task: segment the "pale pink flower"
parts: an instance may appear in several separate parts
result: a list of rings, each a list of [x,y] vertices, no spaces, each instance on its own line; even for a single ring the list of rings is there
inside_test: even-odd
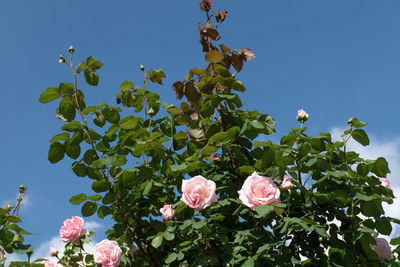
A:
[[[281,187],[285,189],[289,189],[293,187],[293,183],[292,185],[290,178],[289,177],[285,175],[283,181],[281,185]]]
[[[169,205],[164,205],[163,208],[160,209],[160,211],[163,215],[164,216],[164,220],[167,221],[172,218],[174,217],[175,213],[174,209]]]
[[[308,120],[309,114],[307,114],[303,109],[299,109],[301,110],[298,110],[297,115],[297,120],[301,122],[304,122]]]
[[[116,267],[120,265],[121,255],[122,255],[122,251],[117,242],[108,240],[104,240],[102,241],[96,245],[94,253],[94,260],[97,264],[101,264],[102,266],[103,267]]]
[[[240,191],[238,191],[239,195],[239,198],[243,203],[245,205],[255,211],[258,206],[266,204],[276,204],[280,203],[280,190],[273,182],[269,177],[260,176],[255,172],[250,176],[246,179]]]
[[[389,244],[386,239],[382,238],[374,237],[375,241],[376,241],[376,245],[373,245],[372,248],[378,255],[380,260],[382,261],[387,258],[391,256],[391,248]]]
[[[53,246],[51,246],[50,249],[50,255],[55,256],[59,253],[58,252],[57,249]]]
[[[45,258],[45,260],[41,262],[44,266],[45,267],[58,267],[59,265],[55,260],[47,258]]]
[[[255,58],[256,58],[256,57],[252,51],[248,48],[242,48],[242,54],[244,57],[245,61],[249,61]]]
[[[381,182],[381,186],[382,186],[388,189],[392,190],[389,179],[385,178],[377,177],[380,181]]]
[[[80,237],[85,235],[87,234],[87,230],[83,228],[84,222],[82,218],[75,216],[70,219],[65,220],[60,230],[60,238],[61,238],[63,242],[70,242],[76,244],[78,243]]]
[[[196,176],[190,179],[182,181],[182,190],[183,194],[181,200],[188,206],[196,210],[201,210],[206,208],[211,205],[211,203],[218,201],[216,193],[215,194],[216,189],[216,185],[214,181],[208,180],[201,176]]]

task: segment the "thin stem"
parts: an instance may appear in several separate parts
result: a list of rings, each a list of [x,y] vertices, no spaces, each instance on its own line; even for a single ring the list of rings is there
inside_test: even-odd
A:
[[[86,118],[83,115],[81,108],[79,104],[77,93],[77,74],[75,70],[73,69],[72,60],[72,54],[71,56],[71,62],[66,64],[70,67],[70,68],[74,76],[75,89],[74,92],[75,100],[77,108],[85,125],[87,129],[89,129]],[[114,201],[116,204],[118,209],[121,209],[121,205],[119,201],[116,196],[108,177],[108,176],[103,168],[101,171],[102,175],[105,180],[105,181],[110,193],[114,196]],[[151,266],[156,267],[155,262],[151,254],[147,250],[142,247],[139,246],[148,258]],[[91,146],[97,157],[98,159],[99,155],[95,147],[92,139],[88,131],[85,132],[88,138],[88,140]],[[130,225],[127,219],[123,213],[121,213],[121,216],[126,226],[130,229]],[[135,241],[139,245],[140,242],[136,239]],[[148,245],[143,242],[145,246],[149,246]],[[145,110],[145,117],[147,115]],[[146,81],[146,86],[147,84],[147,79]],[[137,217],[136,220],[138,221]],[[140,228],[140,223],[139,226]]]

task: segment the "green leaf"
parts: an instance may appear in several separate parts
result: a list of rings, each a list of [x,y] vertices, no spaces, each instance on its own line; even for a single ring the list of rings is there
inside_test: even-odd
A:
[[[113,214],[113,209],[108,206],[102,206],[98,209],[97,213],[99,217],[99,218],[103,218],[108,215]]]
[[[171,252],[165,260],[165,263],[168,264],[172,263],[173,262],[177,259],[177,254],[174,252],[172,252],[172,254]]]
[[[99,77],[96,71],[92,69],[88,68],[84,70],[84,76],[88,84],[93,86],[97,86],[99,82]]]
[[[156,237],[154,237],[151,243],[151,245],[155,248],[157,248],[161,246],[163,239],[162,234],[161,232],[157,234]]]
[[[355,129],[352,133],[352,135],[353,139],[364,146],[365,146],[369,145],[370,141],[368,137],[368,136],[364,130],[360,129]]]
[[[368,165],[364,163],[361,163],[357,165],[357,173],[362,176],[367,176],[369,172],[369,170]]]
[[[194,223],[193,223],[192,227],[195,229],[200,229],[206,226],[208,224],[204,221],[198,221]]]
[[[400,245],[400,235],[399,237],[393,238],[391,239],[390,244],[393,245]]]
[[[357,128],[360,128],[365,126],[369,123],[361,122],[357,119],[358,118],[353,117],[348,120],[348,124],[353,126]]]
[[[68,132],[64,132],[64,133],[59,134],[52,137],[49,141],[49,142],[53,143],[59,141],[68,140],[69,138],[69,134]]]
[[[120,115],[118,111],[116,109],[109,106],[107,106],[107,107],[103,109],[103,114],[106,120],[113,124],[114,124],[118,123],[120,119]]]
[[[390,222],[385,220],[379,220],[379,219],[375,221],[375,227],[380,234],[385,235],[390,235],[392,231],[392,227]]]
[[[162,78],[166,78],[166,76],[162,70],[163,69],[152,69],[154,70],[150,70],[150,80],[155,83],[160,83],[158,84],[162,85]]]
[[[97,193],[105,192],[109,189],[107,184],[105,180],[106,179],[102,179],[100,180],[94,181],[91,188]]]
[[[63,83],[63,82],[59,84],[59,89],[62,94],[70,97],[73,95],[74,89],[74,84],[70,83],[71,82]]]
[[[224,54],[217,50],[213,50],[208,52],[205,54],[205,60],[212,63],[221,63],[224,59]]]
[[[58,142],[56,142],[51,144],[49,149],[48,156],[48,160],[52,163],[56,163],[64,158],[65,149],[64,145]]]
[[[261,205],[256,208],[256,211],[260,216],[264,216],[268,214],[272,211],[273,211],[275,207],[272,205]]]
[[[149,180],[146,185],[143,191],[142,195],[145,196],[149,194],[152,188],[153,184],[152,180]]]
[[[371,217],[375,217],[380,216],[383,212],[383,210],[380,204],[377,203],[377,200],[373,200],[371,201],[362,201],[360,202],[361,212],[364,216]]]
[[[18,254],[23,254],[28,253],[32,254],[33,252],[33,246],[29,244],[25,244],[20,243],[16,244],[13,244],[14,253],[15,251]]]
[[[382,177],[386,177],[386,174],[391,172],[389,170],[387,161],[382,157],[377,158],[379,159],[374,160],[376,161],[371,165],[371,171],[377,175],[377,176]]]
[[[78,73],[79,73],[86,68],[86,63],[83,61],[77,66],[76,71]]]
[[[74,205],[78,205],[82,203],[87,200],[87,196],[85,194],[81,193],[80,194],[73,196],[70,198],[69,202]]]
[[[81,211],[81,212],[84,217],[88,217],[93,215],[97,210],[97,203],[90,201],[88,201],[82,206]]]
[[[185,147],[188,141],[188,138],[187,133],[183,132],[184,131],[179,131],[179,132],[173,135],[173,147],[175,151],[179,150]]]
[[[98,159],[96,152],[92,149],[90,149],[86,151],[83,157],[84,162],[89,165],[92,164],[93,161]]]
[[[102,67],[104,65],[99,61],[90,56],[86,59],[86,65],[93,70],[96,70]]]
[[[79,144],[72,144],[69,142],[65,142],[68,144],[65,144],[65,152],[67,155],[68,156],[73,159],[77,159],[79,156],[81,152],[81,149]]]
[[[65,124],[60,128],[63,130],[73,132],[73,131],[77,131],[81,129],[81,123],[77,121],[72,121],[70,122]]]
[[[175,234],[171,232],[165,231],[163,234],[164,239],[170,241],[174,239],[175,238]]]
[[[100,127],[102,127],[106,124],[106,120],[104,116],[102,111],[96,111],[93,117],[93,120],[94,124]]]
[[[62,120],[63,121],[70,121],[74,120],[76,112],[75,104],[72,100],[71,98],[67,97],[64,96],[61,100],[59,104],[59,106],[57,110],[56,117]]]
[[[253,258],[250,258],[246,260],[243,264],[243,265],[240,266],[244,267],[253,267],[255,263]]]
[[[120,90],[123,91],[130,90],[128,89],[133,89],[134,87],[134,85],[132,81],[127,81],[127,80],[123,82],[122,82],[120,86]]]
[[[96,194],[86,197],[90,200],[95,202],[101,200],[102,196],[98,194]]]
[[[72,169],[75,174],[80,177],[85,177],[87,174],[87,170],[85,165],[81,163],[77,162],[74,162],[72,165]]]
[[[42,93],[41,94],[39,100],[42,103],[47,103],[52,101],[60,97],[61,95],[59,89],[60,88],[48,88]]]
[[[125,130],[131,130],[136,128],[139,122],[139,118],[137,117],[135,117],[121,124],[120,127]]]
[[[122,166],[122,165],[126,164],[127,160],[125,156],[121,155],[117,155],[112,157],[111,164],[114,166]]]

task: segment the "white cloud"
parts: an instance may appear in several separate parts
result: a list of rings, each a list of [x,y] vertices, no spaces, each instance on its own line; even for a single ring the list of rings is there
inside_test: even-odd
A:
[[[90,231],[94,231],[95,230],[103,227],[103,225],[95,221],[88,221],[84,223],[84,228]]]
[[[369,135],[370,141],[370,145],[365,147],[358,143],[351,138],[347,145],[347,151],[354,151],[360,154],[361,157],[365,159],[375,159],[379,157],[384,157],[388,162],[391,173],[386,176],[390,180],[395,198],[393,204],[390,205],[385,202],[383,206],[386,215],[400,220],[400,147],[400,138],[388,139],[382,138],[378,138],[372,135]],[[332,138],[335,140],[341,140],[340,134],[341,135],[345,129],[336,127],[331,130]],[[400,227],[396,224],[392,224],[393,228],[392,235],[393,238],[399,234]]]
[[[41,258],[50,257],[50,255],[49,251],[51,246],[55,247],[60,253],[58,254],[62,256],[65,249],[65,243],[61,241],[60,237],[58,236],[54,236],[49,240],[42,243],[34,252],[32,256],[32,259],[36,259]],[[93,254],[95,247],[95,243],[93,239],[90,243],[86,244],[84,244],[84,248],[85,252]]]

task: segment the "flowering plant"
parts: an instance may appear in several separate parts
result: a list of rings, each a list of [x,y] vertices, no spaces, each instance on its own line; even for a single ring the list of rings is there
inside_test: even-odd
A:
[[[40,95],[39,102],[46,103],[59,99],[56,115],[63,123],[60,133],[52,137],[48,157],[50,163],[56,163],[67,157],[73,160],[71,167],[76,176],[91,178],[92,195],[77,192],[69,201],[75,205],[81,205],[82,216],[112,217],[114,226],[106,231],[107,239],[98,244],[93,255],[81,251],[83,242],[87,242],[93,234],[85,232],[80,219],[65,224],[60,237],[67,242],[63,257],[54,252],[58,264],[66,266],[81,263],[87,266],[164,266],[288,266],[299,265],[344,266],[348,264],[356,266],[375,266],[382,263],[393,264],[399,260],[400,238],[391,239],[393,249],[389,255],[386,245],[384,251],[376,234],[391,235],[393,225],[400,220],[385,216],[382,203],[392,203],[394,195],[391,189],[375,177],[385,177],[390,172],[385,158],[363,159],[355,152],[345,150],[350,138],[365,146],[370,142],[364,128],[367,124],[355,118],[350,119],[341,141],[334,141],[329,133],[310,135],[304,124],[310,116],[303,110],[298,110],[297,117],[301,124],[282,137],[278,145],[267,139],[275,132],[275,121],[270,115],[242,107],[241,96],[247,89],[238,77],[245,63],[256,58],[249,48],[232,49],[218,42],[221,38],[215,24],[226,22],[227,10],[211,13],[213,1],[201,0],[200,9],[205,12],[206,21],[199,24],[200,43],[204,54],[205,64],[191,68],[184,78],[172,84],[173,93],[181,103],[177,105],[160,102],[160,96],[150,89],[162,84],[166,74],[160,69],[149,69],[139,66],[144,78],[142,86],[127,80],[122,82],[116,96],[117,104],[88,105],[81,80],[92,86],[99,86],[99,72],[103,65],[100,61],[90,56],[76,66],[72,61],[79,49],[68,48],[69,57],[61,55],[60,60],[72,73],[73,83],[63,82],[57,87],[50,87]]]

